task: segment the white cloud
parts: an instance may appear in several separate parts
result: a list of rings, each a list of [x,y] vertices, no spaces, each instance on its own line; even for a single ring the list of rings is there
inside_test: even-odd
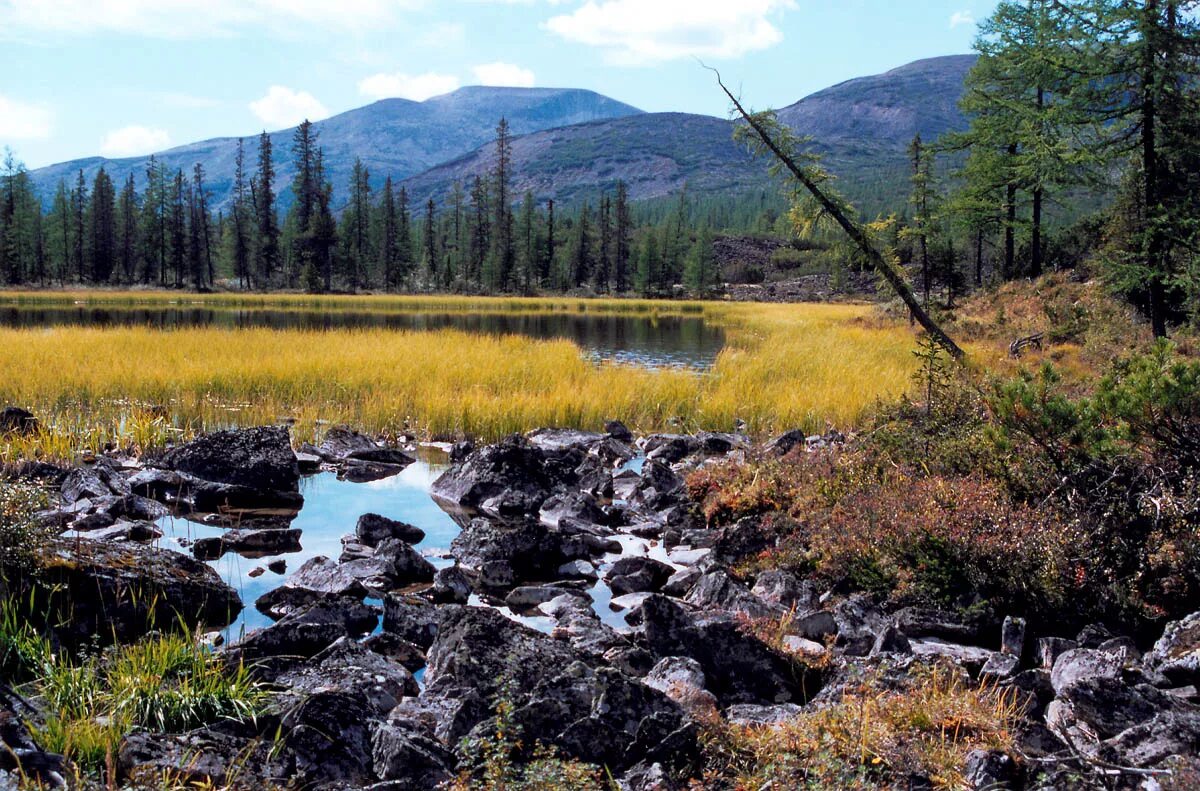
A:
[[[795,6],[794,0],[661,0],[651,3],[644,0],[589,0],[573,12],[553,17],[546,24],[546,28],[565,39],[605,50],[610,61],[629,65],[652,63],[692,56],[718,59],[735,58],[750,52],[768,48],[782,41],[782,32],[771,22],[773,17]]]
[[[952,30],[961,26],[969,26],[974,27],[977,23],[973,13],[968,10],[955,12],[951,17],[949,25]]]
[[[422,0],[221,0],[4,0],[0,5],[0,30],[62,33],[75,35],[102,32],[116,32],[154,37],[185,38],[232,34],[242,30],[259,34],[263,31],[289,33],[306,26],[318,32],[332,28],[343,30],[374,30],[393,25],[403,17],[400,12],[422,6]]]
[[[294,126],[305,120],[321,120],[330,114],[322,103],[311,94],[305,91],[295,91],[284,86],[272,85],[266,95],[249,104],[251,111],[270,128],[276,129]]]
[[[368,77],[360,81],[358,86],[360,94],[376,99],[399,97],[416,101],[423,101],[431,97],[451,92],[461,86],[457,76],[429,72],[418,75],[398,73],[379,73]]]
[[[170,142],[169,134],[165,130],[136,125],[132,125],[111,131],[105,137],[100,147],[101,154],[108,157],[125,157],[141,155],[156,152],[169,146]]]
[[[49,138],[53,125],[53,112],[44,105],[28,103],[0,95],[0,141],[19,140],[36,140]]]
[[[502,62],[495,62],[474,66],[473,72],[476,82],[481,85],[507,87],[533,87],[535,83],[535,76],[533,71],[513,64]]]

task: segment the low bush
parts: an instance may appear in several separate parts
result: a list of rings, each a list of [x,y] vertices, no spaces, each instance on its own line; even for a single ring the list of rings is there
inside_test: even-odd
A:
[[[53,534],[53,528],[39,524],[34,514],[48,504],[45,491],[26,483],[0,481],[0,578],[11,581],[21,575],[32,573],[36,567],[36,558],[42,546]]]
[[[945,668],[931,668],[913,675],[913,679],[898,689],[870,676],[850,685],[836,703],[808,710],[777,726],[735,726],[714,718],[704,730],[708,764],[701,787],[708,789],[870,789],[908,787],[914,778],[927,778],[934,788],[965,788],[963,772],[967,754],[976,749],[1007,751],[1013,750],[1013,727],[1019,719],[1011,692],[966,683],[958,673]]]

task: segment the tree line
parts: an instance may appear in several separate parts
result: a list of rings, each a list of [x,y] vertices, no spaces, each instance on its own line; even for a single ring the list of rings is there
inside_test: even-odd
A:
[[[911,196],[902,218],[884,218],[875,225],[919,274],[919,289],[928,303],[935,278],[945,286],[948,303],[957,289],[984,282],[986,258],[997,280],[1037,276],[1080,255],[1098,262],[1109,283],[1143,309],[1158,336],[1166,335],[1169,322],[1200,316],[1200,53],[1196,0],[1005,0],[982,26],[975,45],[980,57],[968,76],[962,107],[971,121],[968,130],[933,141],[911,141]],[[1051,214],[1070,215],[1075,204],[1104,193],[1108,206],[1065,227],[1047,222]],[[935,156],[954,152],[962,166],[943,180],[935,173]]]
[[[0,178],[0,282],[11,285],[122,285],[209,289],[219,283],[252,290],[300,289],[312,292],[376,290],[531,294],[547,291],[663,295],[682,287],[699,296],[710,292],[720,279],[710,231],[685,191],[670,210],[636,220],[625,183],[566,213],[553,201],[513,195],[511,135],[503,118],[496,129],[495,167],[465,183],[456,183],[441,203],[430,198],[415,206],[406,188],[388,177],[378,190],[360,159],[355,162],[344,206],[335,217],[333,188],[327,176],[317,130],[306,120],[294,132],[290,154],[295,166],[290,207],[280,210],[272,141],[264,131],[254,152],[238,141],[230,205],[226,211],[211,210],[203,166],[172,172],[152,155],[146,167],[144,190],[138,192],[132,173],[118,188],[102,166],[89,185],[81,170],[71,184],[61,180],[46,213],[25,169],[9,151]]]

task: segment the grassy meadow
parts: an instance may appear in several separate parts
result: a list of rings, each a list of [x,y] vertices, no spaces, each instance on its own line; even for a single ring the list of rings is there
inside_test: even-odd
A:
[[[42,305],[183,306],[292,309],[460,312],[615,313],[645,316],[700,316],[725,328],[727,344],[710,371],[658,370],[591,361],[568,341],[470,334],[455,330],[416,332],[375,329],[297,330],[193,328],[163,330],[135,327],[75,327],[0,329],[0,403],[24,406],[39,416],[45,428],[37,437],[0,439],[0,456],[9,461],[37,455],[64,458],[111,443],[138,448],[158,445],[174,437],[229,425],[294,421],[296,439],[315,439],[323,425],[343,422],[369,431],[439,438],[470,436],[486,439],[545,425],[597,428],[608,418],[620,418],[636,429],[730,429],[739,418],[757,435],[799,426],[811,430],[851,426],[871,404],[908,388],[916,339],[907,325],[879,321],[870,305],[779,305],[628,300],[197,295],[162,293],[51,293],[2,294],[4,304]]]

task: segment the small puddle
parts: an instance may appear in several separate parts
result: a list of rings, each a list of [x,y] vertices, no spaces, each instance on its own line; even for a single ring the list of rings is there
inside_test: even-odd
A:
[[[301,551],[250,558],[231,552],[209,563],[227,584],[237,591],[245,607],[239,616],[223,633],[227,641],[235,641],[249,631],[270,626],[274,620],[256,610],[255,603],[262,596],[284,584],[293,573],[313,557],[324,556],[337,560],[343,551],[342,537],[354,534],[358,517],[369,512],[412,524],[425,532],[425,540],[414,546],[438,568],[454,565],[449,556],[451,542],[462,529],[429,493],[432,483],[450,466],[446,452],[437,448],[423,446],[416,454],[417,460],[397,475],[380,481],[356,483],[338,479],[334,472],[321,472],[301,479],[304,506],[289,527],[301,529]],[[227,530],[217,525],[168,516],[157,522],[163,533],[162,546],[189,554],[191,543],[200,538],[222,536]],[[660,543],[626,534],[615,535],[623,550],[594,560],[601,573],[622,556],[647,556],[677,567]],[[602,578],[585,589],[592,598],[592,608],[604,623],[618,630],[628,630],[624,610],[616,611],[609,607],[614,595]],[[537,611],[517,613],[500,604],[494,608],[512,619],[545,633],[553,630],[556,620]],[[267,566],[281,559],[287,566],[281,575],[269,570]],[[643,461],[640,457],[616,470],[640,470]],[[492,606],[473,593],[469,605]],[[380,599],[366,599],[368,604],[383,605]]]

